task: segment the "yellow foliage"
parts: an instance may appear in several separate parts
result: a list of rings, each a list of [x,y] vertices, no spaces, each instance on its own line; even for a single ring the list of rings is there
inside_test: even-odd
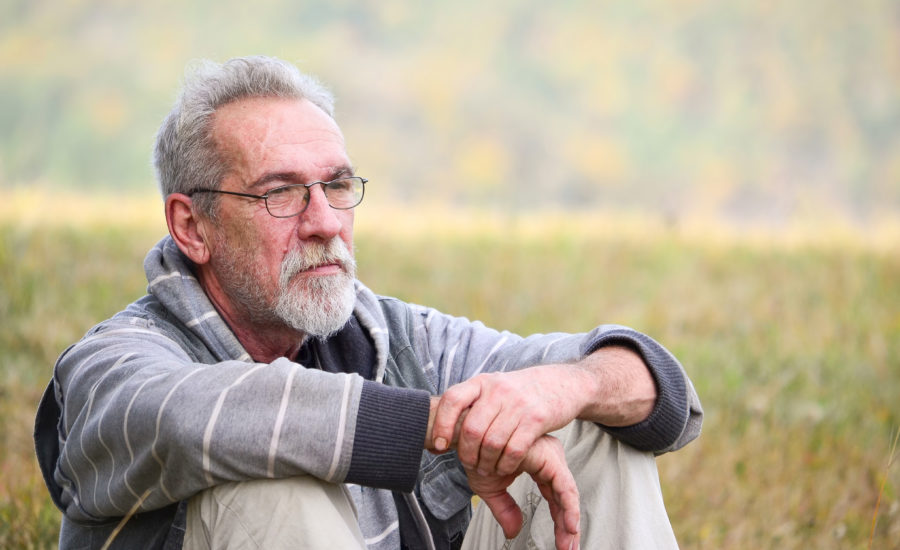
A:
[[[92,125],[102,135],[108,136],[113,135],[120,131],[126,123],[129,112],[127,102],[121,93],[108,89],[89,97],[87,101],[87,108]]]
[[[460,175],[459,187],[473,189],[502,186],[509,176],[511,168],[510,156],[504,144],[498,139],[487,136],[477,136],[468,140],[462,145],[456,158],[455,166]]]
[[[565,151],[567,160],[572,166],[572,171],[584,174],[593,181],[608,185],[620,185],[624,183],[624,177],[629,170],[630,160],[627,152],[622,146],[621,141],[608,136],[587,136],[568,141]]]

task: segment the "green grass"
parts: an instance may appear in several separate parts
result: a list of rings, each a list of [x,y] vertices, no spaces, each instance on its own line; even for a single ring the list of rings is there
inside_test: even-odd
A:
[[[821,241],[788,245],[738,239],[711,239],[660,230],[618,233],[611,225],[589,233],[560,222],[535,227],[519,222],[508,233],[489,223],[459,232],[412,224],[413,230],[379,228],[375,222],[364,222],[356,234],[361,279],[374,290],[523,333],[554,330],[581,331],[605,321],[634,326],[666,344],[685,363],[708,412],[702,438],[682,451],[658,459],[669,513],[682,548],[867,548],[880,487],[885,484],[872,548],[893,548],[900,539],[900,465],[887,469],[892,433],[900,427],[900,261],[896,246],[872,246],[844,241],[838,246]],[[59,516],[46,495],[33,457],[31,435],[34,409],[58,353],[92,326],[143,294],[146,283],[141,266],[144,253],[162,235],[162,224],[103,222],[56,223],[42,226],[0,217],[0,416],[0,548],[49,548],[55,546]]]

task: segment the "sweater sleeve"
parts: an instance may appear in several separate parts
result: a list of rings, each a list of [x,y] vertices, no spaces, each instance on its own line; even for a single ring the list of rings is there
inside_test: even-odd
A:
[[[455,384],[481,373],[514,370],[542,364],[572,362],[606,345],[626,345],[637,351],[647,365],[657,385],[658,397],[652,414],[641,423],[623,428],[605,428],[611,435],[641,450],[663,453],[681,448],[699,435],[703,414],[699,399],[682,366],[666,349],[647,336],[629,328],[616,325],[603,325],[587,333],[570,335],[561,333],[539,334],[523,337],[507,332],[499,332],[467,319],[448,316],[431,309],[412,306],[417,309],[416,315],[421,327],[415,332],[421,336],[415,342],[416,351],[432,369],[435,385],[440,393]]]
[[[597,331],[585,352],[590,353],[607,345],[623,345],[637,352],[648,367],[657,387],[657,400],[648,418],[635,425],[623,427],[603,427],[606,431],[621,441],[641,450],[654,452],[659,454],[682,447],[699,435],[703,412],[695,390],[681,365],[665,348],[648,336],[624,327],[609,326]]]
[[[372,409],[390,409],[413,427],[403,454],[409,454],[414,446],[419,457],[427,418],[427,392],[412,393],[398,388],[377,388],[357,375],[329,373],[305,368],[284,358],[265,365],[232,360],[211,364],[194,362],[177,343],[151,327],[119,323],[94,332],[61,355],[54,372],[55,396],[62,414],[59,423],[59,455],[53,475],[67,516],[77,521],[94,521],[126,515],[138,501],[138,511],[158,509],[222,482],[309,474],[333,482],[344,482],[350,474],[356,482],[392,489],[407,489],[414,484],[417,471],[401,459],[376,471],[367,467],[376,448],[388,446],[389,434],[358,438],[358,416]]]
[[[427,428],[430,405],[430,395],[427,391],[392,387],[373,382],[365,381],[358,410],[352,458],[345,481],[365,486],[386,488],[406,492],[412,491],[417,480]]]

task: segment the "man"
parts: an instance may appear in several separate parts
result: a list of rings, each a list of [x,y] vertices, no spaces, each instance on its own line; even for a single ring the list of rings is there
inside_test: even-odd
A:
[[[35,432],[38,457],[54,502],[63,510],[60,548],[358,548],[487,548],[513,536],[521,547],[663,547],[676,545],[662,503],[653,455],[682,447],[698,435],[703,410],[679,362],[653,340],[624,326],[601,326],[586,334],[518,336],[373,293],[354,278],[353,210],[362,200],[367,180],[355,174],[333,115],[333,99],[325,89],[290,65],[272,58],[252,57],[202,66],[190,79],[157,136],[155,159],[169,233],[147,256],[148,295],[96,327],[61,355],[39,410]],[[486,502],[471,519],[472,493]]]

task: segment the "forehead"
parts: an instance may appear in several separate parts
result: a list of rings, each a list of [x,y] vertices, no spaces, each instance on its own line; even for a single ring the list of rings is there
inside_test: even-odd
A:
[[[212,135],[217,147],[229,166],[229,171],[248,179],[256,178],[268,171],[297,172],[316,179],[316,173],[342,166],[349,165],[342,133],[333,119],[314,104],[304,99],[266,98],[249,98],[226,104],[217,110],[213,118]]]

